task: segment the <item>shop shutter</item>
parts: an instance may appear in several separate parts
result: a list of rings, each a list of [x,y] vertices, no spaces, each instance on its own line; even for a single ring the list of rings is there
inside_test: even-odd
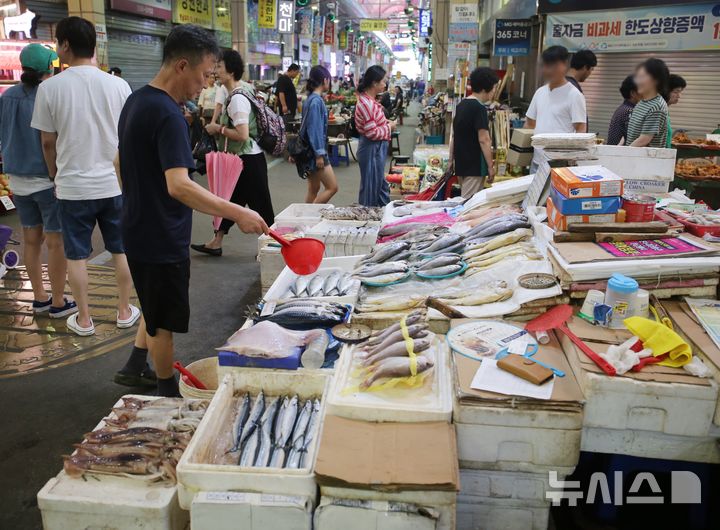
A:
[[[108,66],[113,67],[119,67],[122,71],[123,78],[128,82],[132,89],[136,90],[149,82],[157,73],[161,65],[162,59],[163,39],[157,36],[139,34],[116,30],[108,30]]]
[[[37,28],[37,36],[39,40],[46,41],[53,41],[55,37],[54,32],[54,26],[60,20],[68,16],[67,2],[53,2],[34,0],[26,0],[26,5],[28,9],[36,14],[39,18]]]
[[[657,57],[664,60],[671,72],[682,76],[689,83],[682,95],[679,103],[669,108],[673,129],[688,129],[691,134],[700,135],[713,131],[720,123],[720,105],[716,104],[720,74],[720,52],[689,52],[628,53],[610,53],[598,54],[598,65],[592,75],[582,86],[587,102],[590,125],[590,131],[598,133],[604,139],[607,135],[609,122],[615,109],[622,103],[619,87],[623,79],[634,71],[635,67],[644,60],[651,57]]]

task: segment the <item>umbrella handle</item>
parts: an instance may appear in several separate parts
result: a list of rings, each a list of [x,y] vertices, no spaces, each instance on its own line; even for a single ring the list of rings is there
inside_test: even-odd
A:
[[[268,232],[268,236],[269,235],[278,242],[284,247],[288,247],[290,246],[290,242],[274,230],[270,229]]]

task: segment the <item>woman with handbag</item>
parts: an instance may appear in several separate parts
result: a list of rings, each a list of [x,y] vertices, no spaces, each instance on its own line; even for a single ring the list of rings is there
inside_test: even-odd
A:
[[[265,155],[256,140],[258,133],[257,120],[250,101],[243,93],[253,91],[252,86],[241,81],[244,70],[244,63],[239,53],[234,50],[226,50],[221,55],[217,69],[217,76],[228,92],[229,96],[219,124],[211,123],[206,126],[206,131],[212,135],[218,135],[218,147],[228,152],[236,154],[243,160],[243,170],[230,198],[230,202],[252,209],[259,213],[269,227],[274,221],[274,213],[269,189],[267,164]],[[234,223],[228,219],[223,219],[213,238],[208,243],[190,245],[193,250],[213,256],[222,256],[222,240]]]
[[[308,189],[305,202],[325,204],[337,193],[338,187],[336,177],[327,157],[327,138],[328,112],[322,95],[330,90],[332,76],[326,67],[317,65],[310,70],[306,88],[309,95],[303,106],[301,128],[294,146],[290,146],[291,155],[300,176],[308,180]],[[325,189],[320,192],[321,184]]]

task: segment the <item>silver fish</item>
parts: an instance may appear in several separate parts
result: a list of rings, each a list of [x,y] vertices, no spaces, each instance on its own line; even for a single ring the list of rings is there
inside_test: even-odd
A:
[[[333,290],[337,290],[337,285],[341,277],[342,273],[338,271],[334,271],[325,278],[322,288],[323,292],[325,296],[330,296]]]
[[[366,256],[360,261],[363,263],[379,263],[390,260],[394,256],[399,253],[410,248],[411,243],[406,241],[402,241],[398,242],[393,242],[385,244],[375,250]]]
[[[394,261],[363,267],[355,270],[353,275],[360,277],[370,277],[400,272],[406,273],[409,269],[408,262]]]
[[[426,269],[430,269],[454,264],[461,260],[461,256],[458,254],[443,254],[436,257],[420,262],[418,266],[417,265],[417,270],[421,271]]]
[[[310,280],[306,290],[308,295],[312,297],[317,296],[321,296],[324,282],[324,278],[320,275],[316,275]]]
[[[240,440],[240,446],[242,446],[245,442],[254,432],[263,413],[265,404],[264,395],[261,390],[254,403],[247,421],[242,431],[242,434]]]
[[[449,248],[456,245],[464,240],[464,236],[460,234],[449,233],[444,235],[440,237],[430,245],[424,249],[423,248],[423,253],[432,253],[444,249]]]
[[[297,443],[294,444],[290,451],[288,455],[287,462],[285,467],[289,469],[295,469],[299,468],[299,467],[303,452],[304,440],[304,436],[299,436]]]
[[[462,269],[463,265],[459,263],[434,268],[430,269],[426,269],[421,271],[423,275],[432,276],[442,276],[454,273]]]
[[[317,399],[313,401],[313,407],[312,414],[303,442],[303,448],[300,461],[298,467],[301,468],[305,467],[305,463],[311,442],[314,440],[317,433],[318,427],[320,420],[320,413],[321,403]]]
[[[419,222],[407,222],[409,223],[404,223],[392,225],[387,225],[381,228],[378,234],[379,237],[385,237],[399,234],[403,234],[412,231],[427,229],[431,229],[434,225],[429,223]]]
[[[298,412],[298,397],[296,394],[287,404],[287,408],[284,401],[283,405],[284,411],[282,420],[280,424],[280,428],[278,432],[276,432],[275,443],[275,447],[286,447],[291,436]]]
[[[240,448],[241,442],[241,436],[245,424],[248,418],[250,409],[250,396],[247,392],[241,400],[239,400],[238,413],[234,421],[232,430],[235,442],[233,446],[230,450],[231,452],[235,452]]]
[[[249,437],[243,447],[241,456],[238,464],[242,467],[254,466],[253,465],[255,461],[260,437],[259,430],[256,429]]]
[[[299,276],[294,283],[296,296],[299,297],[305,293],[311,278],[308,276]]]
[[[311,417],[312,413],[313,405],[312,401],[308,399],[305,403],[301,411],[294,429],[292,436],[292,445],[295,446],[299,438],[305,435],[305,431],[307,427]]]
[[[344,273],[340,279],[338,283],[340,295],[347,295],[352,288],[354,284],[354,280],[350,273]]]
[[[284,447],[278,447],[276,446],[273,451],[269,466],[273,468],[281,468],[284,466],[286,453]]]
[[[270,459],[272,448],[272,440],[273,428],[276,414],[280,405],[280,398],[275,398],[266,409],[261,420],[260,435],[260,443],[258,453],[254,465],[257,467],[266,467]]]
[[[406,272],[396,272],[375,276],[363,277],[363,281],[368,282],[379,284],[389,284],[394,282],[399,281],[406,277],[409,274]]]
[[[272,437],[273,445],[275,445],[276,440],[280,431],[283,418],[289,406],[290,398],[286,396],[282,398],[279,398],[280,404],[274,420],[271,433]]]

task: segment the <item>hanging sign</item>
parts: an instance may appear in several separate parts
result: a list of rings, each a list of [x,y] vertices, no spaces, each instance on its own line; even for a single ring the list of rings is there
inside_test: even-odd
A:
[[[432,25],[432,13],[430,9],[421,9],[419,15],[419,37],[429,37],[429,29]]]
[[[213,22],[213,26],[216,31],[231,33],[232,29],[231,15],[230,0],[214,0],[214,8],[213,12],[214,16]]]
[[[213,17],[212,4],[211,0],[180,0],[173,3],[173,15],[172,22],[180,24],[194,24],[207,29],[212,29],[213,25]]]
[[[172,16],[172,6],[170,0],[110,0],[110,7],[114,10],[165,20],[171,20]]]
[[[496,19],[495,23],[494,42],[493,48],[495,56],[525,56],[529,54],[531,45],[531,21],[528,19]]]
[[[317,42],[312,42],[311,47],[311,62],[313,65],[317,65],[319,61],[319,46]]]
[[[290,34],[294,33],[295,13],[295,0],[279,0],[278,5],[277,20],[278,18],[278,30],[280,34]]]
[[[478,39],[479,29],[478,6],[476,2],[475,4],[451,4],[451,9],[448,36],[448,42],[476,42]]]
[[[360,19],[360,31],[364,32],[381,31],[386,31],[388,27],[388,20],[382,19]]]
[[[343,31],[339,33],[339,49],[342,50],[346,50],[347,48],[347,41],[348,33],[345,31]]]
[[[301,36],[306,37],[312,37],[313,19],[313,14],[311,10],[307,9],[301,9],[297,11],[296,18],[296,23],[298,27],[298,32]]]
[[[335,29],[336,25],[329,18],[325,18],[323,37],[323,43],[327,45],[334,45],[335,39]]]
[[[266,29],[276,29],[277,25],[277,5],[276,0],[258,0],[258,27]]]
[[[562,45],[572,51],[587,49],[602,52],[716,50],[720,49],[720,4],[715,2],[708,4],[654,6],[651,11],[647,9],[626,9],[611,11],[548,15],[545,46]]]
[[[347,44],[346,51],[349,53],[354,53],[355,39],[355,34],[353,33],[348,33],[347,36]]]

